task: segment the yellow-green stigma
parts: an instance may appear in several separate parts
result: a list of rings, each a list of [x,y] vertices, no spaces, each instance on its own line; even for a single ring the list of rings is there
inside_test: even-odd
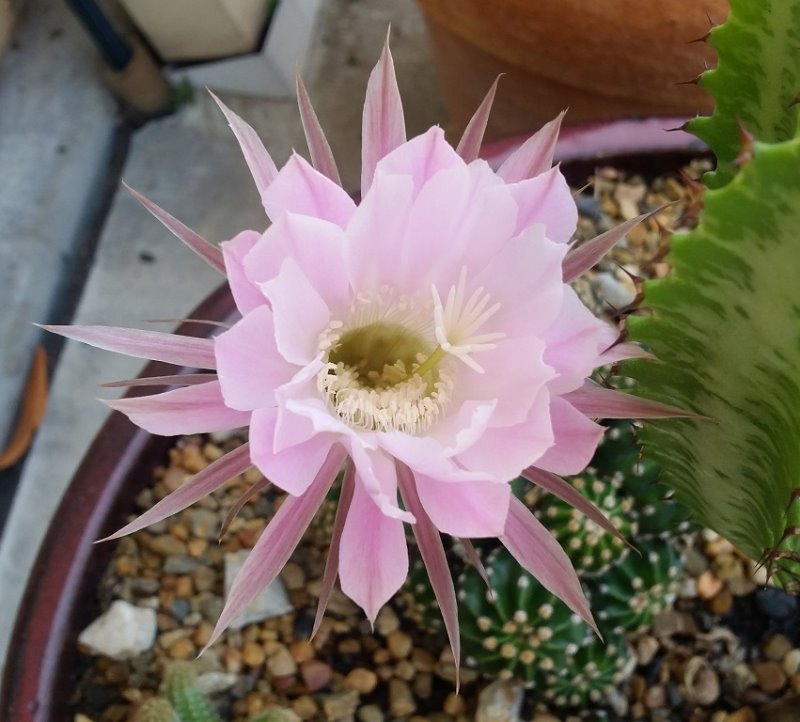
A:
[[[399,431],[416,434],[427,430],[439,415],[450,396],[452,383],[443,351],[438,345],[434,348],[421,334],[401,324],[385,321],[377,321],[350,329],[337,336],[327,338],[328,351],[327,364],[317,377],[318,388],[323,392],[339,417],[356,428],[373,431]]]

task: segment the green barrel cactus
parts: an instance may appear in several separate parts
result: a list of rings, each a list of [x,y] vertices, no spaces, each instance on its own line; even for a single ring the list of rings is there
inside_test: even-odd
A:
[[[682,566],[680,555],[672,545],[659,540],[637,540],[638,553],[634,552],[600,576],[586,580],[594,612],[601,631],[609,631],[614,634],[634,633],[649,625],[657,615],[671,606],[677,594]]]
[[[637,524],[636,538],[652,538],[671,539],[694,529],[688,508],[673,499],[670,489],[660,482],[660,467],[645,453],[637,442],[635,426],[631,422],[613,421],[608,423],[608,429],[591,463],[600,478],[611,477],[624,493],[632,498],[631,517]]]
[[[623,540],[608,533],[581,512],[570,505],[551,495],[545,495],[533,512],[561,544],[569,556],[579,575],[603,573],[614,563],[627,556],[630,550]],[[619,475],[601,478],[591,466],[586,472],[571,479],[573,486],[602,511],[625,539],[631,538],[636,533],[636,523],[632,517],[633,499],[622,493],[622,480]]]
[[[221,722],[220,717],[196,685],[197,672],[191,663],[174,662],[167,667],[163,684],[164,697],[153,698],[142,705],[135,717],[136,722]]]
[[[497,548],[488,555],[485,566],[491,586],[491,592],[475,569],[466,569],[459,579],[459,593],[461,633],[467,664],[479,667],[484,673],[506,677],[516,676],[535,687],[542,674],[563,668],[593,634],[583,621],[521,568],[505,549]]]

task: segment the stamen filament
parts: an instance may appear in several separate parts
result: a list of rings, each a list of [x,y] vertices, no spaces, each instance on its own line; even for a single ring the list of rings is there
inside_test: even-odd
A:
[[[439,344],[426,360],[418,367],[413,371],[413,375],[420,375],[418,376],[423,377],[429,372],[433,370],[445,356],[447,354]]]

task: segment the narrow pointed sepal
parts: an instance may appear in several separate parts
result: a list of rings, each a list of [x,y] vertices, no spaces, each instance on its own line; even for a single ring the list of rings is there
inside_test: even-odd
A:
[[[495,97],[500,76],[497,77],[485,97],[468,123],[458,144],[456,151],[466,163],[470,163],[478,158],[491,111]]]
[[[460,540],[463,547],[467,562],[475,569],[488,588],[491,588],[491,586],[488,574],[476,549],[470,540],[462,538]]]
[[[574,612],[590,625],[597,635],[601,636],[591,613],[589,603],[582,589],[576,572],[568,556],[550,532],[539,522],[522,502],[514,498],[510,507],[504,533],[500,540],[520,565],[538,580],[545,588],[564,602]]]
[[[600,527],[628,545],[628,542],[620,532],[594,504],[586,498],[564,479],[555,474],[532,466],[522,471],[522,476],[541,488],[578,510]]]
[[[223,113],[231,128],[240,146],[243,155],[253,178],[262,201],[266,191],[279,172],[269,153],[253,128],[223,103],[213,92],[209,92]]]
[[[625,360],[633,359],[656,360],[655,356],[647,350],[636,344],[624,342],[619,342],[611,346],[602,353],[599,358],[599,365],[614,363]]]
[[[441,537],[438,530],[428,516],[419,498],[413,473],[406,465],[397,462],[398,483],[405,506],[416,517],[416,523],[412,528],[440,610],[448,636],[456,668],[456,693],[459,687],[460,642],[457,601],[453,582]]]
[[[591,418],[602,419],[646,419],[669,418],[701,418],[695,413],[666,404],[600,386],[588,380],[582,387],[563,396],[571,404],[582,413]]]
[[[338,185],[342,185],[340,175],[331,149],[312,104],[306,88],[298,71],[296,75],[296,87],[299,111],[313,167]]]
[[[216,374],[176,374],[166,376],[148,377],[115,381],[101,384],[102,388],[139,387],[160,386],[182,386],[195,385],[217,380]]]
[[[368,82],[362,122],[362,167],[361,194],[363,198],[371,186],[377,164],[383,157],[406,141],[406,131],[402,103],[397,83],[393,61],[389,46],[389,39],[388,35],[379,61],[371,73]]]
[[[224,275],[225,269],[221,249],[205,239],[163,209],[123,182],[122,184],[131,195],[174,235],[214,269]]]
[[[349,461],[345,470],[339,501],[336,512],[329,551],[323,575],[314,623],[310,637],[312,640],[320,628],[334,584],[338,575],[339,561],[339,553],[342,533],[347,516],[349,512],[353,496],[355,480],[355,469],[353,463]]]
[[[548,170],[552,167],[555,151],[561,124],[565,114],[563,110],[556,118],[546,124],[508,157],[497,170],[497,174],[508,183],[515,183],[531,178]]]
[[[109,536],[98,541],[113,540],[133,533],[173,515],[185,509],[219,488],[228,481],[251,467],[249,444],[245,444],[219,458],[194,476],[133,521]]]
[[[230,508],[226,514],[221,525],[218,537],[220,542],[224,538],[230,526],[246,503],[270,486],[271,482],[267,478],[262,478],[251,485],[235,502]]]
[[[564,259],[563,266],[563,279],[565,283],[571,282],[590,269],[597,263],[632,229],[647,218],[662,209],[658,209],[644,214],[623,223],[588,241],[570,250]]]
[[[191,337],[145,330],[102,326],[71,326],[41,325],[40,328],[101,349],[139,358],[154,360],[181,366],[205,369],[215,369],[214,343],[211,339]]]
[[[308,490],[299,496],[288,496],[259,538],[233,582],[226,603],[208,642],[202,651],[208,649],[231,623],[253,600],[263,590],[276,578],[296,547],[330,488],[346,455],[342,447],[334,445]]]

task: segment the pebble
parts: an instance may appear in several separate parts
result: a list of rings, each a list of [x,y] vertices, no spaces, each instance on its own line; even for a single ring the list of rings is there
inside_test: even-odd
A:
[[[787,697],[764,706],[759,711],[759,722],[797,722],[800,717],[800,696]]]
[[[283,568],[280,575],[285,585],[288,590],[297,590],[304,589],[306,582],[306,575],[302,568],[297,564],[290,561]]]
[[[517,682],[501,680],[496,680],[481,690],[478,696],[478,702],[475,717],[475,722],[518,722],[523,699],[523,687]]]
[[[694,545],[690,545],[684,552],[683,557],[683,562],[687,572],[693,576],[698,576],[709,568],[708,558]]]
[[[696,631],[694,622],[690,616],[681,612],[674,610],[668,610],[661,613],[654,618],[652,631],[654,635],[662,639],[677,634],[690,634],[694,631]]]
[[[733,595],[727,587],[724,587],[715,597],[708,602],[708,606],[711,612],[719,616],[724,616],[730,611],[733,605]]]
[[[359,709],[357,715],[359,722],[383,722],[384,716],[379,706],[375,705],[365,705]]]
[[[781,620],[790,618],[798,614],[798,600],[781,590],[771,587],[766,587],[756,591],[756,599],[759,610],[765,615],[771,618]]]
[[[295,662],[299,664],[313,659],[316,655],[316,651],[312,643],[307,640],[297,640],[289,646],[290,653]]]
[[[751,663],[751,668],[760,689],[767,694],[774,694],[780,691],[787,683],[787,676],[779,663],[775,661],[763,661]]]
[[[447,715],[456,716],[464,712],[465,706],[464,700],[462,696],[455,693],[456,692],[451,692],[445,699],[442,709]]]
[[[316,719],[319,712],[319,708],[314,698],[309,695],[302,695],[292,702],[292,707],[295,713],[303,720],[309,720]]]
[[[768,660],[779,662],[793,649],[792,641],[786,636],[782,634],[774,634],[765,643],[762,650],[764,657]]]
[[[654,685],[646,689],[642,700],[648,709],[653,709],[665,707],[667,699],[665,688],[661,685]]]
[[[398,660],[407,658],[411,652],[413,645],[411,637],[407,634],[399,630],[394,630],[386,636],[387,646],[392,657]]]
[[[155,642],[157,631],[156,614],[154,610],[133,605],[123,600],[115,600],[104,614],[99,617],[79,634],[78,643],[94,654],[98,654],[119,660],[129,659],[151,649]]]
[[[267,658],[266,663],[267,669],[272,676],[277,677],[286,677],[294,675],[297,671],[297,664],[288,649],[285,645],[280,644],[272,654]]]
[[[265,662],[266,656],[264,648],[258,643],[250,641],[244,644],[242,648],[242,661],[247,665],[251,667],[259,667]],[[271,670],[270,670],[273,674],[277,674]]]
[[[389,711],[392,716],[397,717],[403,717],[412,714],[416,711],[416,704],[410,688],[405,681],[397,679],[391,679],[389,682]]]
[[[704,706],[708,706],[717,700],[720,695],[720,682],[717,674],[706,659],[697,656],[691,658],[684,669],[682,684],[682,692],[685,699],[690,702]]]
[[[800,649],[792,649],[783,657],[782,662],[783,669],[787,676],[791,676],[800,671]]]
[[[658,640],[651,636],[647,635],[639,639],[636,645],[637,662],[641,665],[647,665],[653,660],[660,647]]]
[[[283,615],[293,611],[285,588],[280,578],[276,578],[273,582],[260,592],[247,608],[238,615],[230,625],[231,629],[240,629],[246,625]],[[226,553],[224,558],[225,576],[225,596],[228,596],[234,579],[242,567],[249,554],[249,550],[245,549],[232,553]]]
[[[700,574],[697,580],[696,587],[698,596],[704,600],[709,600],[719,594],[724,585],[723,581],[714,575],[712,571],[708,570]]]
[[[350,671],[346,676],[343,683],[345,688],[354,690],[363,695],[369,694],[374,690],[378,683],[378,679],[377,675],[374,671],[361,667],[357,667]]]
[[[328,695],[323,701],[323,711],[328,722],[343,722],[352,720],[358,706],[359,696],[356,691],[352,690]]]
[[[200,568],[200,563],[198,559],[182,554],[167,557],[164,563],[163,571],[168,574],[186,574],[191,573]]]
[[[186,556],[187,552],[186,544],[171,534],[166,534],[153,537],[144,545],[147,549],[164,557],[175,556]]]
[[[327,664],[318,660],[310,660],[300,664],[300,673],[306,688],[310,692],[318,691],[328,686],[332,682],[333,674],[331,667]]]
[[[191,639],[187,637],[182,637],[171,644],[167,649],[167,653],[170,658],[177,660],[188,660],[196,655],[196,649]]]
[[[399,619],[397,615],[390,606],[384,605],[378,613],[375,623],[375,629],[378,634],[385,637],[391,633],[399,629]]]
[[[237,675],[233,674],[215,671],[210,671],[198,675],[195,682],[197,688],[203,695],[211,695],[226,691],[234,686],[238,679]]]
[[[755,713],[751,707],[746,706],[728,714],[725,722],[758,722]]]
[[[436,661],[434,656],[429,651],[415,646],[411,653],[411,661],[416,670],[423,672],[432,672],[435,667]]]

